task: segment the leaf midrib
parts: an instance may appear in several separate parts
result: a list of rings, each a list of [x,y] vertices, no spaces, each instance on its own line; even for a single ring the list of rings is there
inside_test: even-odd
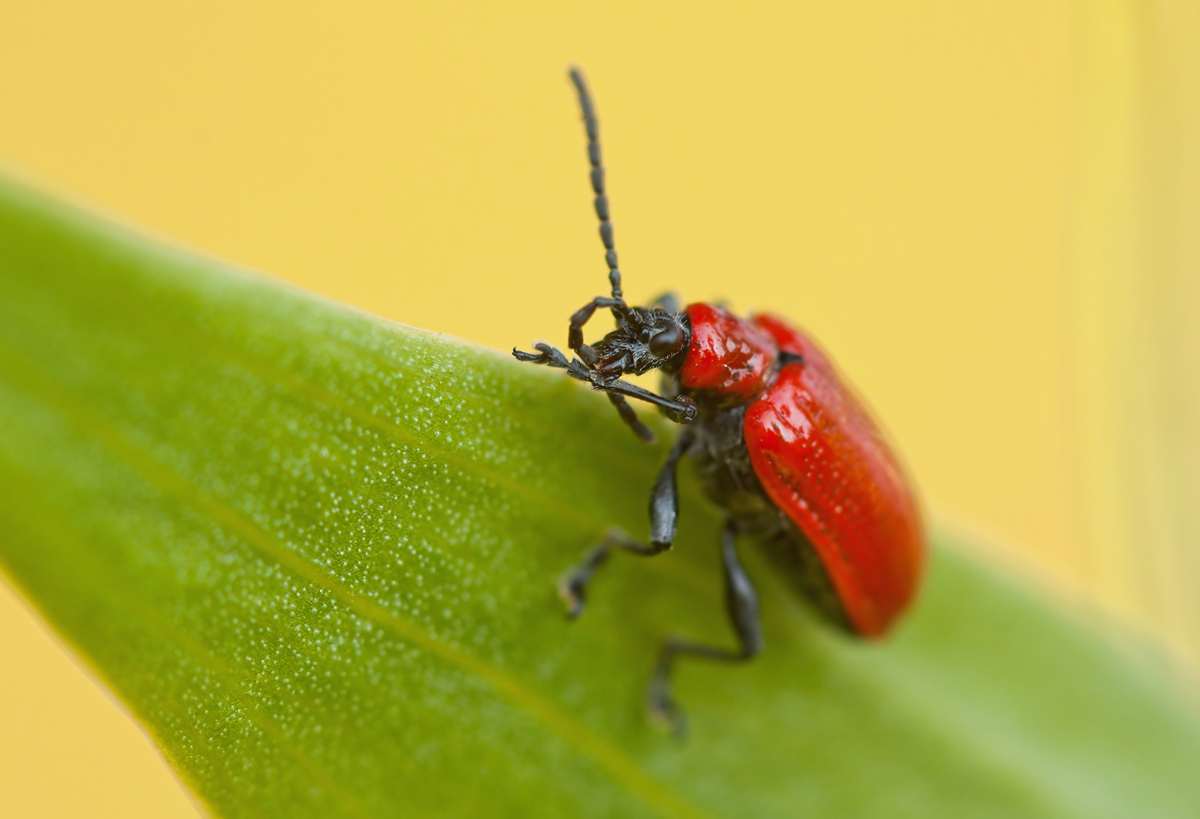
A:
[[[112,600],[165,643],[182,646],[216,677],[230,683],[227,689],[255,725],[277,742],[286,753],[310,774],[321,781],[353,814],[369,819],[372,815],[364,804],[343,788],[307,755],[290,742],[252,700],[246,697],[237,682],[251,679],[251,675],[232,666],[183,630],[170,627],[163,618],[142,605],[140,597],[129,595],[115,595]],[[194,729],[188,736],[205,747],[208,760],[222,769],[222,781],[231,791],[245,795],[244,791],[224,770],[220,755],[213,753],[205,737],[176,698],[169,694],[162,694],[169,703],[178,706],[172,711],[176,717],[185,719]],[[104,562],[95,559],[92,552],[86,549],[72,549],[76,563],[87,569],[88,577],[112,588],[120,588],[120,584]],[[43,515],[36,518],[42,534],[60,543],[75,544],[83,541],[55,515]],[[22,502],[33,506],[44,505],[43,499],[24,492]],[[108,682],[110,688],[116,688],[101,669],[93,669]]]
[[[484,679],[516,705],[535,715],[543,724],[586,755],[627,790],[661,811],[676,816],[705,819],[706,815],[684,801],[662,783],[644,774],[627,756],[531,690],[518,679],[472,655],[441,642],[406,619],[355,592],[340,581],[313,568],[235,510],[210,497],[128,439],[119,428],[100,415],[84,409],[86,402],[71,401],[64,393],[64,388],[35,372],[6,344],[0,341],[0,349],[11,375],[19,374],[27,387],[26,392],[82,430],[156,487],[206,515],[264,555],[301,578],[322,589],[365,618],[465,672]]]

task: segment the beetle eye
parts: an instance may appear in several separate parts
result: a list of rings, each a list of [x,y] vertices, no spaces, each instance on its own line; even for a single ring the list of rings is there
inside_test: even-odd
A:
[[[650,340],[649,344],[651,352],[657,357],[665,358],[670,356],[679,351],[684,339],[683,329],[676,325],[654,335]]]

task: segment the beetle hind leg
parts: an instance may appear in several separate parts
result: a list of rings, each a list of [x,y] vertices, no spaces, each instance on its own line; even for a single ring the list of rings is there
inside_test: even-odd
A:
[[[757,593],[737,558],[736,547],[736,525],[727,522],[722,532],[721,551],[725,582],[726,604],[738,643],[738,649],[729,649],[697,643],[674,637],[668,638],[664,643],[646,693],[646,705],[652,720],[667,723],[677,737],[685,736],[687,727],[686,718],[674,700],[671,687],[671,674],[676,658],[682,655],[723,662],[746,662],[762,652],[763,640]]]

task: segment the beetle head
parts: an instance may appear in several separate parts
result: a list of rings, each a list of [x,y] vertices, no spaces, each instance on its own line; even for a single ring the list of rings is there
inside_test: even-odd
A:
[[[594,359],[587,362],[589,367],[602,374],[618,376],[625,373],[639,375],[659,368],[673,374],[682,366],[690,340],[691,333],[686,314],[669,312],[657,307],[632,307],[623,312],[614,311],[618,327],[590,348]]]
[[[565,369],[572,378],[590,383],[593,389],[606,392],[623,419],[643,441],[652,442],[655,436],[638,418],[626,399],[632,397],[655,405],[671,419],[680,423],[690,423],[696,419],[699,408],[691,397],[683,395],[658,395],[637,385],[622,381],[622,374],[643,374],[657,368],[673,375],[681,369],[690,344],[691,332],[687,315],[676,311],[674,299],[666,296],[653,307],[629,307],[624,300],[604,179],[605,175],[599,141],[599,127],[590,93],[580,70],[571,69],[570,78],[576,90],[587,137],[594,210],[599,221],[599,233],[605,248],[605,261],[608,268],[611,297],[598,296],[571,316],[568,334],[568,348],[579,356],[569,359],[563,352],[544,342],[535,343],[535,353],[512,350],[516,360]],[[592,346],[583,342],[583,328],[598,309],[610,309],[617,327]]]

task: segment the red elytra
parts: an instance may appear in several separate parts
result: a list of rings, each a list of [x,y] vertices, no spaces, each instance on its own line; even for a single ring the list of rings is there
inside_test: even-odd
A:
[[[924,570],[925,548],[918,502],[897,458],[865,408],[814,341],[779,318],[762,314],[745,320],[718,306],[697,302],[680,311],[671,296],[646,307],[631,306],[623,299],[593,103],[581,73],[571,70],[586,129],[595,208],[609,272],[611,296],[598,296],[571,316],[568,338],[573,359],[547,343],[537,343],[535,353],[512,351],[517,360],[559,368],[607,395],[625,423],[642,439],[652,443],[654,436],[627,401],[631,398],[649,402],[682,427],[651,491],[649,543],[614,529],[565,576],[559,589],[575,617],[583,611],[588,583],[614,547],[646,557],[672,548],[679,514],[676,467],[683,457],[692,461],[705,492],[725,513],[719,551],[730,621],[738,644],[734,649],[673,637],[665,640],[645,699],[652,714],[669,720],[679,732],[685,724],[669,690],[674,658],[687,655],[721,661],[746,661],[761,652],[764,644],[757,593],[737,554],[739,537],[751,536],[763,545],[776,567],[829,620],[862,638],[879,638],[889,631],[912,602]],[[592,345],[584,343],[583,328],[598,309],[610,309],[617,328]],[[665,375],[660,395],[622,379],[625,374],[642,374],[658,369]]]
[[[699,303],[686,308],[693,338],[680,374],[680,386],[692,393],[711,393],[722,406],[747,404],[742,430],[753,470],[772,501],[803,533],[827,570],[854,631],[862,637],[879,637],[887,632],[914,597],[924,566],[924,541],[918,508],[900,464],[866,410],[815,343],[779,318],[760,314],[748,322],[714,305]],[[780,350],[800,360],[776,366]]]
[[[924,539],[918,506],[900,464],[868,413],[816,345],[799,331],[770,316],[758,316],[755,322],[769,331],[782,350],[801,357],[804,361],[783,366],[775,383],[747,408],[743,431],[754,470],[771,498],[806,535],[831,577],[853,626],[862,637],[876,637],[885,634],[914,599],[924,567]]]

